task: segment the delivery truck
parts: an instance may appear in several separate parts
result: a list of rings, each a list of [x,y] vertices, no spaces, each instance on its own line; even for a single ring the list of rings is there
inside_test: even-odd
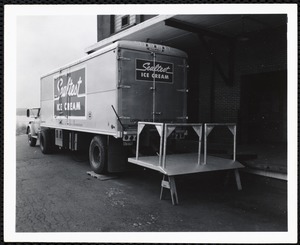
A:
[[[40,108],[27,128],[29,145],[34,146],[39,138],[41,151],[45,154],[52,153],[55,148],[66,148],[73,151],[88,148],[90,165],[93,171],[98,173],[123,171],[126,166],[128,154],[135,152],[138,122],[183,123],[187,121],[187,56],[185,52],[167,46],[142,42],[128,41],[118,41],[82,58],[43,75],[40,81]],[[151,138],[151,129],[142,140],[144,145],[150,144]],[[183,136],[184,132],[179,127],[174,134]],[[32,112],[28,110],[28,117]]]
[[[187,123],[187,108],[187,56],[185,52],[167,46],[142,42],[128,41],[117,41],[79,60],[48,73],[41,77],[40,94],[40,108],[35,108],[27,111],[27,115],[33,118],[27,128],[29,146],[35,146],[38,139],[41,151],[45,154],[51,153],[58,148],[74,151],[87,150],[92,174],[99,174],[124,171],[129,163],[134,164],[157,171],[163,174],[160,198],[162,199],[164,189],[169,189],[173,205],[178,204],[178,200],[174,176],[204,172],[226,170],[234,170],[238,190],[242,189],[238,169],[244,166],[236,160],[236,123]],[[213,129],[220,126],[228,128],[233,137],[232,159],[207,155],[208,136]],[[194,143],[196,143],[196,152],[190,152],[190,146],[183,151],[177,152],[177,140],[185,139],[190,133],[194,134]],[[202,134],[204,139],[203,154],[202,153]]]

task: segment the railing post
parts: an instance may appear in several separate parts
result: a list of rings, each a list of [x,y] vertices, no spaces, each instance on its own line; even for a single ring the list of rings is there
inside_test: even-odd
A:
[[[164,129],[164,125],[162,124],[158,126],[157,125],[155,126],[156,128],[159,132],[158,132],[160,136],[160,143],[159,158],[159,166],[162,166],[163,158],[163,143]]]
[[[233,153],[233,160],[236,161],[236,125],[234,125],[234,135],[233,133],[234,139],[234,145],[233,148],[234,146]]]
[[[136,153],[136,160],[138,160],[139,152],[139,140],[140,134],[142,131],[145,125],[145,124],[138,122],[137,134],[137,138]]]
[[[167,138],[167,124],[165,124],[164,127],[164,132],[163,147],[163,155],[162,168],[165,168],[166,166],[166,154]]]
[[[206,159],[207,155],[206,157],[207,146],[207,142],[205,141],[207,141],[206,136],[206,132],[207,128],[205,123],[204,126],[204,162],[202,163],[206,164]]]

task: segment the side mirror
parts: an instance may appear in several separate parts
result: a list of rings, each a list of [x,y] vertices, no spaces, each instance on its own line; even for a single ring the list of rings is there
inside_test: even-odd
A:
[[[30,111],[31,110],[27,109],[27,117],[30,117]]]

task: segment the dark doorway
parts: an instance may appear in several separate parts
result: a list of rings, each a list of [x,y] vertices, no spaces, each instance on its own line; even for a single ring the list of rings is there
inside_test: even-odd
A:
[[[261,143],[282,143],[287,141],[287,71],[277,71],[275,72],[263,73],[243,76],[241,82],[241,93],[240,116],[240,140],[242,144]]]

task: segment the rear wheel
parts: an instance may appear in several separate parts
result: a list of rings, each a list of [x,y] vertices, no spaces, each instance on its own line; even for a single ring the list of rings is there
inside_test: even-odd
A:
[[[91,168],[95,173],[102,174],[107,172],[107,156],[106,141],[104,137],[100,136],[95,136],[92,140],[90,144],[89,151],[89,159]]]
[[[36,144],[37,139],[32,137],[32,135],[30,127],[29,126],[27,131],[28,137],[28,141],[29,145],[33,147],[37,145]]]
[[[40,148],[43,154],[49,154],[53,152],[54,146],[54,138],[49,129],[45,129],[47,130],[42,130],[40,134]]]

